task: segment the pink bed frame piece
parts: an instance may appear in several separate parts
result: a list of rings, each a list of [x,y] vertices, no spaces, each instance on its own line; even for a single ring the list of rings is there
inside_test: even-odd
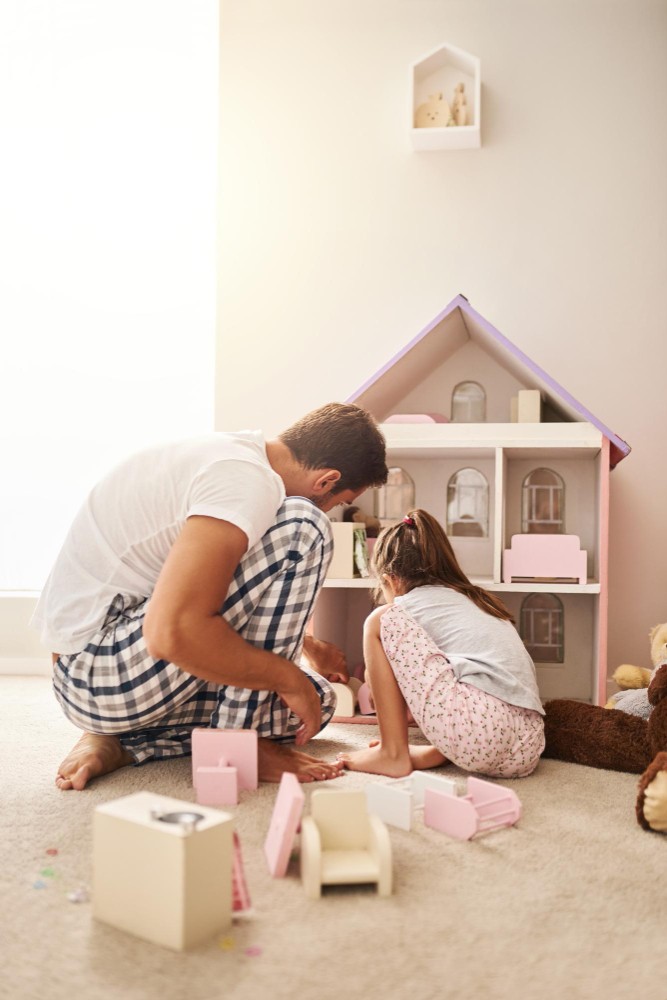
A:
[[[442,414],[436,413],[425,413],[423,414],[393,414],[384,421],[386,423],[410,424],[433,423],[446,423],[450,422],[448,418]]]
[[[212,805],[235,805],[238,801],[238,793],[243,790],[255,790],[258,786],[258,761],[257,732],[252,730],[227,730],[196,728],[192,734],[192,774],[196,800],[199,804]]]
[[[576,580],[581,584],[587,584],[587,552],[580,548],[580,538],[575,535],[553,534],[517,534],[512,536],[510,549],[505,549],[503,560],[503,582],[529,579],[538,581],[542,579],[549,581]]]
[[[375,711],[374,706],[371,700],[371,693],[369,685],[364,682],[360,688],[357,695],[359,712],[363,715],[374,715]]]
[[[483,780],[471,777],[467,781],[467,793],[461,797],[427,787],[424,790],[424,824],[458,839],[468,840],[480,833],[485,833],[513,825],[521,818],[521,803],[513,791]]]
[[[287,870],[290,856],[300,824],[304,806],[304,793],[298,780],[293,773],[283,772],[264,846],[264,851],[270,874],[274,877],[285,877]]]

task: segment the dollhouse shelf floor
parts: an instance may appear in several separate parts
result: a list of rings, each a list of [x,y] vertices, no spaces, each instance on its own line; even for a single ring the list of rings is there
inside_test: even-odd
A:
[[[489,577],[480,577],[472,576],[471,582],[488,590],[496,592],[514,593],[545,593],[600,594],[600,581],[590,581],[585,584],[556,582],[542,583],[527,581],[509,583],[501,582],[495,582]],[[324,583],[324,588],[364,589],[368,590],[376,586],[376,581],[373,577],[366,578],[326,579]]]
[[[388,453],[395,459],[403,456],[438,457],[445,453],[463,450],[472,457],[494,452],[498,448],[505,450],[508,458],[531,457],[536,448],[558,449],[562,457],[575,457],[599,452],[603,436],[597,428],[586,422],[579,423],[465,424],[382,424],[381,428],[386,439]]]

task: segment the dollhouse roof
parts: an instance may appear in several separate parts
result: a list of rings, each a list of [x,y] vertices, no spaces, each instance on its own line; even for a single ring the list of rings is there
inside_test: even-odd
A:
[[[547,420],[565,422],[590,422],[610,441],[610,467],[614,468],[630,451],[630,446],[614,433],[476,311],[463,295],[458,295],[416,336],[357,390],[348,400],[365,407],[380,421],[386,420],[405,397],[466,344],[472,341],[524,388],[540,390]]]

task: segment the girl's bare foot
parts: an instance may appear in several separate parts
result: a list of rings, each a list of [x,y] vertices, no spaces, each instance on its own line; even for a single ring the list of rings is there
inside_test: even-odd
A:
[[[418,770],[424,770],[440,766],[449,763],[448,759],[439,751],[434,747],[430,745],[410,745],[408,749],[413,769]]]
[[[416,745],[408,744],[408,750],[413,770],[423,770],[441,766],[450,762],[441,752],[431,745]],[[380,746],[380,740],[374,740],[369,743],[369,747],[373,748]]]
[[[60,766],[55,782],[61,790],[82,790],[91,779],[111,772],[119,768],[133,763],[134,759],[130,753],[124,750],[119,740],[113,736],[84,733]]]
[[[295,774],[299,781],[304,783],[332,779],[338,777],[342,773],[343,765],[338,761],[331,763],[319,759],[289,746],[285,746],[262,737],[258,741],[258,776],[260,781],[279,782],[284,771]]]
[[[348,754],[340,754],[339,759],[347,769],[397,778],[407,776],[412,772],[413,767],[407,746],[404,752],[396,754],[390,753],[378,742],[372,745],[367,749]]]

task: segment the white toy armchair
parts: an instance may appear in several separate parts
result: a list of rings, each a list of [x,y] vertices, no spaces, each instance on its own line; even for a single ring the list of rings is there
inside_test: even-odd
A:
[[[391,845],[387,829],[379,817],[368,814],[365,794],[362,790],[345,792],[317,790],[311,794],[310,815],[301,820],[301,873],[305,893],[310,898],[320,898],[322,885],[366,883],[377,883],[379,896],[391,895],[392,885]]]

